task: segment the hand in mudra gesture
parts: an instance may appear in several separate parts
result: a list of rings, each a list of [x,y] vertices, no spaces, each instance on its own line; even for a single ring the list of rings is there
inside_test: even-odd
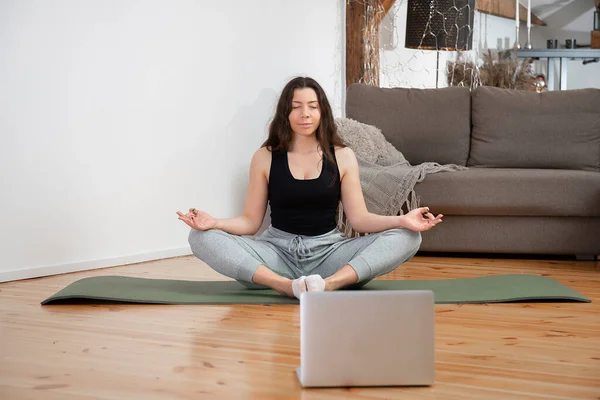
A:
[[[423,207],[412,210],[405,215],[405,227],[414,231],[420,232],[429,230],[442,221],[443,214],[439,214],[434,217],[429,211],[429,207]]]
[[[216,227],[217,220],[207,213],[194,208],[190,208],[188,213],[184,215],[184,214],[179,211],[177,213],[179,217],[178,219],[184,222],[192,228],[203,231],[212,229]]]

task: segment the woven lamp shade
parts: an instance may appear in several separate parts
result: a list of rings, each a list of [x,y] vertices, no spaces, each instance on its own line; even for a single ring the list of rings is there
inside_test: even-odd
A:
[[[472,50],[472,30],[475,6],[475,0],[408,0],[405,47],[409,48],[431,50]]]

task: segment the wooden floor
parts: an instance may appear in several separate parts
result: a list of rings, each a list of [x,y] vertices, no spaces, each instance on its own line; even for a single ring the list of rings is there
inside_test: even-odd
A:
[[[466,305],[436,305],[436,383],[432,387],[400,388],[301,389],[294,371],[299,364],[299,307],[294,305],[265,306],[137,305],[68,305],[40,306],[41,301],[70,283],[83,277],[114,274],[158,278],[218,280],[224,279],[192,256],[120,267],[0,284],[0,399],[194,399],[215,398],[238,399],[336,399],[359,398],[388,399],[600,399],[600,262],[582,262],[559,260],[460,258],[417,256],[385,279],[437,279],[513,273],[542,274],[556,279],[592,299],[592,303],[561,303]]]

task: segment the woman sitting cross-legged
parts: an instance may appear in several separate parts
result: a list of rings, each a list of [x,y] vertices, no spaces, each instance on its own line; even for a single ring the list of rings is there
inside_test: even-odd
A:
[[[442,221],[442,215],[433,216],[425,206],[397,216],[384,216],[371,213],[367,210],[360,185],[358,162],[352,150],[344,145],[337,133],[330,105],[321,86],[311,78],[299,77],[290,81],[283,90],[270,126],[268,138],[251,160],[248,192],[243,215],[228,219],[216,219],[203,211],[192,208],[185,214],[178,212],[179,218],[191,227],[189,241],[193,254],[218,272],[234,279],[251,288],[271,288],[284,295],[298,297],[306,291],[334,290],[355,285],[362,285],[375,278],[393,270],[416,254],[421,242],[420,232],[428,230]],[[336,213],[340,200],[348,220],[355,231],[372,233],[366,236],[350,238],[344,236],[336,227]],[[253,237],[261,227],[268,203],[271,209],[271,226],[260,235]]]

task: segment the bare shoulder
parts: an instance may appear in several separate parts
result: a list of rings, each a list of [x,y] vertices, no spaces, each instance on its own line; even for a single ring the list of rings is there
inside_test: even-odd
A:
[[[357,168],[358,164],[355,154],[350,147],[341,147],[335,146],[335,154],[338,165],[338,169],[342,178],[345,176],[348,171]]]
[[[349,147],[340,147],[336,146],[335,150],[335,154],[338,164],[339,168],[351,166],[357,163],[355,154],[353,150]]]
[[[260,161],[264,161],[266,160],[270,161],[271,157],[271,151],[267,149],[266,145],[265,147],[261,147],[257,150],[255,152],[253,156],[253,159]]]
[[[251,165],[251,170],[258,172],[268,178],[269,173],[271,164],[271,152],[266,147],[262,147],[256,150],[252,158]]]
[[[335,152],[336,158],[340,157],[345,158],[355,158],[355,156],[353,150],[349,147],[347,147],[335,146]]]

